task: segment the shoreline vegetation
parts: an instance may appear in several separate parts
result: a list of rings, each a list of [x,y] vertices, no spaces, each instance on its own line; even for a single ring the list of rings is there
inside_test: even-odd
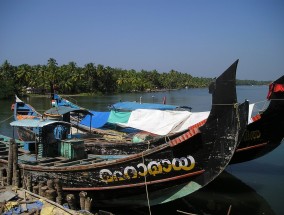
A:
[[[188,73],[184,73],[173,70],[166,72],[159,72],[155,70],[148,71],[144,70],[138,71],[111,67],[93,63],[89,63],[80,68],[75,62],[70,62],[66,64],[59,66],[55,59],[50,58],[45,65],[32,65],[24,64],[17,66],[13,66],[6,59],[0,67],[0,76],[1,80],[0,91],[0,99],[9,98],[15,94],[19,95],[42,96],[49,93],[52,86],[59,94],[64,95],[80,96],[87,95],[97,95],[123,93],[140,92],[154,92],[176,90],[184,88],[201,88],[208,87],[213,78],[198,77],[194,77]],[[272,81],[237,80],[237,85],[267,85]]]

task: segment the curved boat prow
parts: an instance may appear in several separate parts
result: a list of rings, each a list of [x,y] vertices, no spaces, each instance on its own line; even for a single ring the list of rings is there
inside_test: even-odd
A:
[[[284,134],[283,136],[284,118],[284,75],[269,85],[269,92],[267,98],[270,102],[268,107],[261,115],[261,119],[262,123],[265,128],[264,130],[263,128],[263,134],[264,132],[268,138],[269,136],[268,140],[279,142],[279,140],[283,140]]]
[[[16,94],[15,97],[15,102],[18,103],[24,103],[21,99],[20,100]]]
[[[236,71],[238,63],[239,60],[237,60],[224,72],[213,82],[211,84],[209,87],[209,92],[212,93],[212,108],[208,120],[215,114],[220,110],[224,110],[222,106],[227,106],[231,111],[232,104],[233,104],[237,103],[236,82]]]
[[[270,100],[270,102],[269,106],[265,112],[270,112],[271,109],[272,111],[276,108],[277,109],[282,108],[283,111],[284,101],[284,76],[283,76],[281,77],[269,85],[269,91],[267,97],[268,100]]]
[[[270,84],[267,99],[270,100],[269,106],[263,111],[252,118],[252,122],[246,127],[246,131],[230,163],[231,164],[239,163],[249,161],[258,158],[267,154],[279,146],[283,142],[284,134],[283,130],[284,124],[284,76],[283,76]]]
[[[216,123],[216,119],[227,117],[224,119],[224,123],[226,120],[226,122],[222,127],[230,124],[232,121],[231,117],[225,115],[227,114],[227,113],[232,115],[232,113],[236,111],[237,98],[236,89],[236,71],[238,63],[237,59],[229,68],[218,77],[215,81],[211,83],[209,87],[209,91],[212,95],[212,105],[211,109],[210,114],[208,117],[207,121],[204,126],[199,129],[203,132],[206,128],[208,129],[212,123]]]
[[[246,124],[242,119],[247,118],[248,110],[248,102],[244,103],[240,109],[237,104],[236,83],[236,71],[238,63],[238,59],[222,74],[210,85],[209,90],[212,94],[212,106],[210,114],[206,122],[200,129],[203,141],[206,142],[211,139],[220,140],[217,142],[213,142],[211,150],[215,152],[212,157],[208,162],[209,164],[214,166],[218,163],[220,167],[220,173],[227,165],[231,159],[242,136],[245,130]],[[240,119],[242,121],[240,124]],[[211,125],[216,125],[215,127]]]

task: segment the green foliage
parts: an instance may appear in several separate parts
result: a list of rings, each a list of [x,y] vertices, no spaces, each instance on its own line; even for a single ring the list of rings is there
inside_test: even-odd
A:
[[[237,85],[267,85],[271,83],[273,81],[263,81],[247,80],[238,80],[236,81]]]
[[[45,65],[39,65],[31,66],[27,64],[23,64],[18,66],[11,66],[6,59],[0,68],[0,76],[1,80],[0,91],[0,98],[9,97],[14,94],[24,94],[27,87],[32,88],[35,93],[41,93],[39,94],[49,93],[51,83],[55,86],[58,93],[63,94],[91,93],[104,93],[102,94],[121,92],[148,91],[153,91],[163,89],[176,89],[188,87],[193,88],[207,87],[212,80],[211,78],[193,77],[189,74],[172,70],[167,73],[160,73],[156,70],[149,71],[143,70],[139,71],[131,70],[126,70],[118,68],[105,67],[104,65],[98,64],[97,66],[93,63],[89,63],[82,67],[78,67],[75,62],[70,62],[66,65],[59,66],[54,58],[50,58]],[[263,82],[248,80],[238,80],[236,84],[249,85],[267,84],[270,82]]]
[[[6,60],[0,68],[0,82],[1,80],[0,89],[0,99],[3,98],[8,98],[14,94],[16,92],[18,92],[18,89],[14,88],[16,87],[15,79],[16,80],[14,67],[9,64],[7,60]]]

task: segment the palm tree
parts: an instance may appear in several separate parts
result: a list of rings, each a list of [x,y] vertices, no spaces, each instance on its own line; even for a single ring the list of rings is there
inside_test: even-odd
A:
[[[48,61],[47,65],[48,75],[50,79],[50,81],[53,81],[51,82],[56,83],[57,77],[56,79],[57,75],[57,68],[58,70],[57,65],[58,65],[55,59],[51,58]]]
[[[18,66],[16,73],[17,82],[22,86],[24,86],[28,87],[30,82],[30,79],[32,75],[32,67],[30,65],[26,64],[21,64],[23,65]]]
[[[14,74],[15,69],[6,59],[0,68],[0,78],[1,82],[0,87],[0,98],[10,98],[8,97],[13,96],[14,93],[17,93],[17,89],[16,85],[14,81],[14,77],[15,73]]]
[[[92,92],[96,89],[97,75],[96,68],[94,64],[95,63],[89,63],[84,66],[83,71],[85,73],[85,77],[87,80],[87,89],[86,87],[87,92]]]

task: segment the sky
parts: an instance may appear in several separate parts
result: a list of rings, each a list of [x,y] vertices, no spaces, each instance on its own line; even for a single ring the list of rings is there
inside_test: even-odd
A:
[[[38,65],[46,65],[49,58],[54,58],[59,66],[73,62],[82,67],[89,63],[99,64],[116,68],[153,71],[168,72],[172,69],[184,73],[188,73],[196,77],[217,77],[236,60],[239,59],[237,78],[243,80],[255,80],[272,81],[277,79],[284,74],[284,0],[146,0],[40,0],[0,0],[0,66],[6,60],[11,64],[16,66],[21,64]]]

